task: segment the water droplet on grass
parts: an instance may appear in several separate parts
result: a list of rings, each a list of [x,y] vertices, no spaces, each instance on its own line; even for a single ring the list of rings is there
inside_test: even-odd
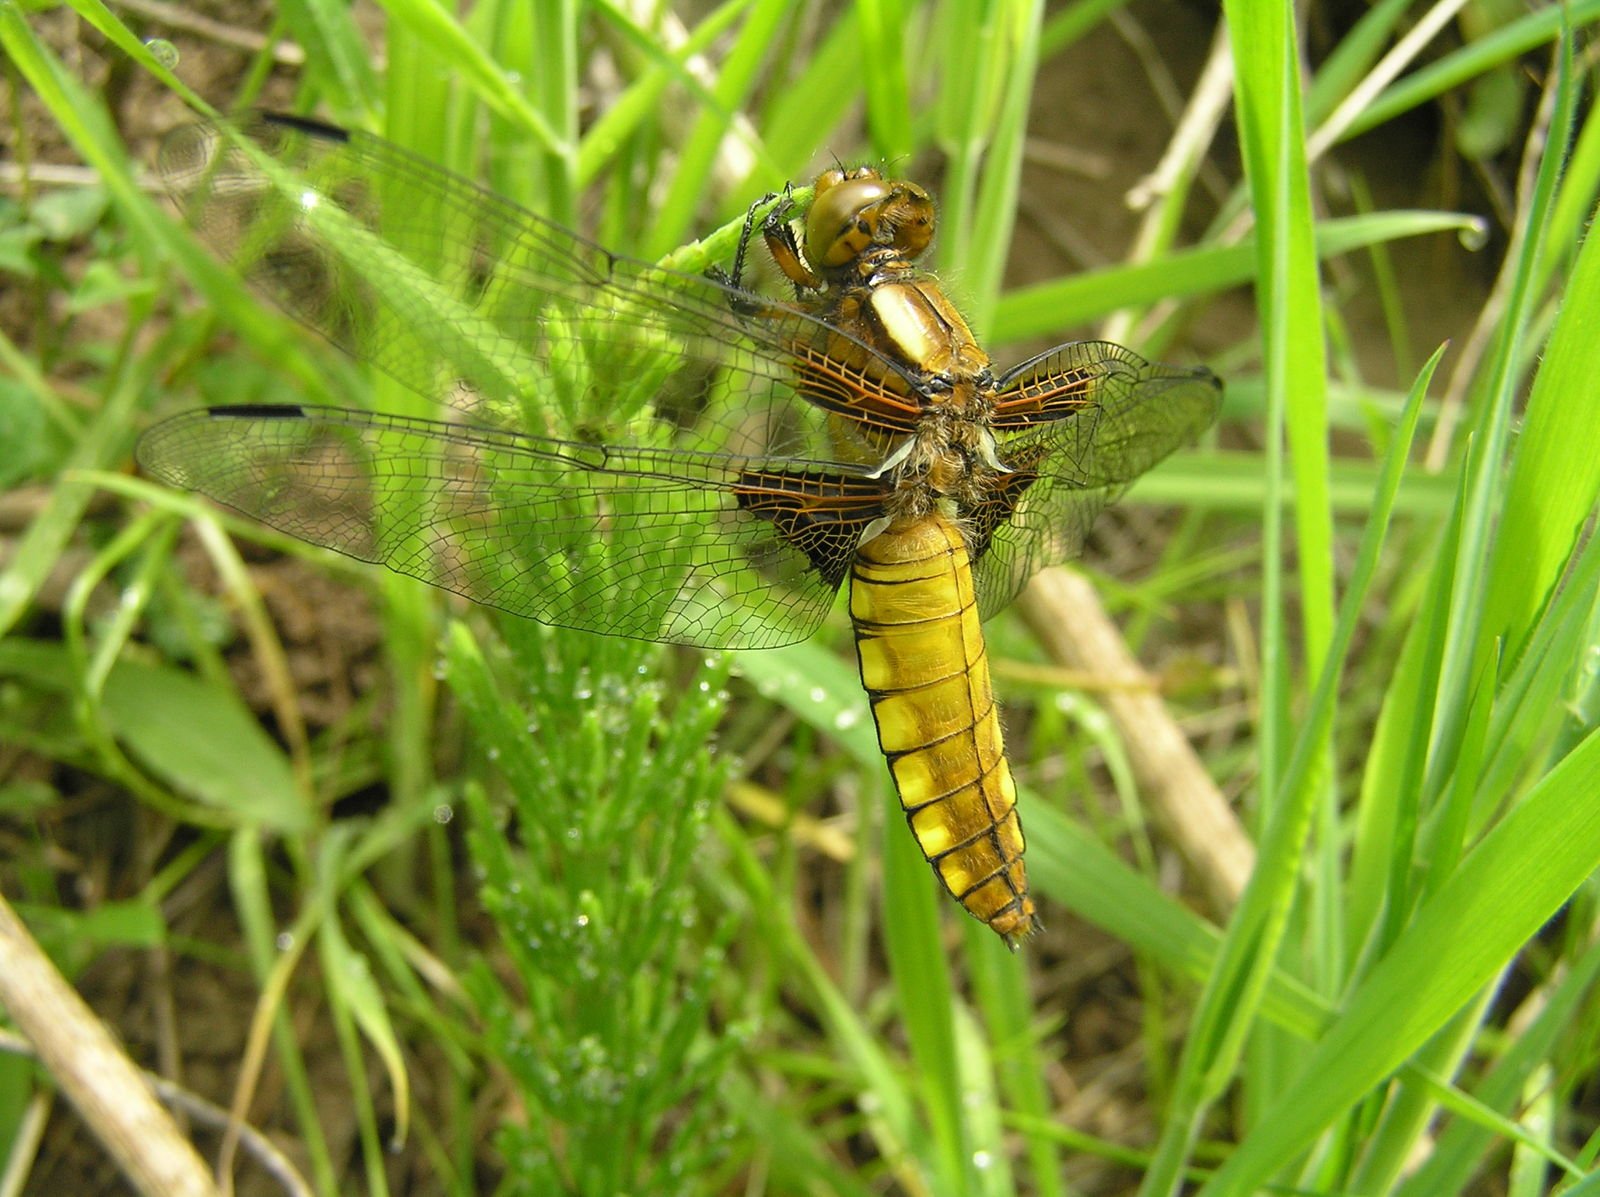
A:
[[[158,64],[169,71],[175,69],[179,63],[180,55],[178,49],[170,42],[164,39],[154,38],[145,41],[144,46]]]

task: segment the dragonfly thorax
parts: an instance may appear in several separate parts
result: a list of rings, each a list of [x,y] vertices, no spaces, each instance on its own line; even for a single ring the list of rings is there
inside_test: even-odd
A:
[[[957,509],[977,503],[992,486],[993,476],[1009,472],[998,458],[993,435],[983,423],[951,408],[934,408],[925,415],[916,432],[885,462],[883,471],[894,480],[894,489],[885,507],[894,518],[918,518],[954,505]]]

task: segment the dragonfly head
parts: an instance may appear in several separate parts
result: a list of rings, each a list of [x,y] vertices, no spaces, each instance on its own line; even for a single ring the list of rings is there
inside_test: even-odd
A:
[[[889,249],[905,259],[917,258],[931,243],[935,225],[934,203],[926,191],[915,183],[887,180],[873,168],[862,167],[851,170],[834,169],[823,173],[816,180],[813,200],[806,218],[805,252],[814,268],[826,272],[846,268],[871,249]]]

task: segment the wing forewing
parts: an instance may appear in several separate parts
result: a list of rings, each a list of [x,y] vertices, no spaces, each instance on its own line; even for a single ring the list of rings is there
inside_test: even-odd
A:
[[[832,464],[838,419],[871,423],[885,440],[912,426],[915,408],[861,402],[874,377],[915,384],[903,367],[804,311],[695,275],[620,256],[383,140],[291,117],[261,115],[238,125],[201,123],[177,129],[161,147],[160,170],[194,226],[234,269],[291,315],[456,418],[435,422],[320,408],[229,408],[188,414],[151,430],[138,453],[152,475],[209,495],[290,534],[391,568],[517,614],[585,630],[717,647],[765,647],[803,638],[821,621],[859,536],[881,512],[883,487],[859,464]],[[840,369],[842,351],[871,371]]]
[[[677,444],[703,450],[827,461],[833,456],[825,425],[829,410],[887,422],[886,433],[908,431],[917,412],[854,402],[871,379],[830,369],[842,340],[875,362],[875,370],[913,382],[905,368],[798,308],[752,295],[711,279],[618,255],[377,137],[291,117],[263,115],[238,125],[200,123],[177,129],[161,147],[160,171],[196,229],[226,260],[279,305],[353,356],[376,366],[428,400],[469,407],[473,421],[559,438],[592,429],[598,438],[633,434],[635,419],[665,423]]]

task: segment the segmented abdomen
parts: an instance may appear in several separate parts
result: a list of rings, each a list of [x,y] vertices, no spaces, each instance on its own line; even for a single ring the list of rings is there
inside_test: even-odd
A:
[[[869,694],[881,746],[889,763],[910,828],[942,883],[971,914],[1003,936],[1011,946],[1038,928],[1023,866],[1024,839],[1017,811],[1015,786],[1004,753],[966,547],[960,529],[940,513],[896,523],[860,547],[852,569],[851,604],[863,683]]]

